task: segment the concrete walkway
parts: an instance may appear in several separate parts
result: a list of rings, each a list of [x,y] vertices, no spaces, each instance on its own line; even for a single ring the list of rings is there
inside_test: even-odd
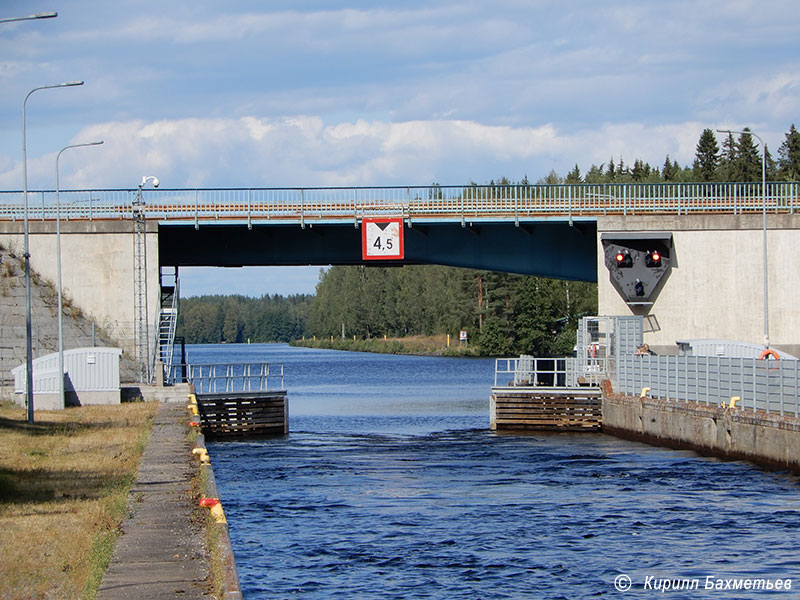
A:
[[[132,490],[129,502],[134,515],[122,523],[123,534],[119,539],[109,567],[102,582],[98,596],[98,600],[113,600],[134,599],[138,600],[178,598],[187,599],[208,598],[205,582],[208,569],[207,555],[204,547],[202,526],[192,519],[193,506],[190,501],[190,480],[197,468],[191,454],[192,445],[186,441],[188,419],[185,403],[160,403],[149,443],[143,454],[137,481]]]

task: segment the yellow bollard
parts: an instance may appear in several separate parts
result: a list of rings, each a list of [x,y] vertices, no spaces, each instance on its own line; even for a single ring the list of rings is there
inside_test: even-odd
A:
[[[210,509],[211,514],[215,519],[217,523],[227,523],[226,519],[221,503],[213,506]]]
[[[218,498],[200,498],[199,505],[210,509],[210,513],[217,523],[227,523],[222,506]]]
[[[197,447],[199,448],[193,448],[192,453],[197,456],[198,456],[202,464],[206,465],[210,464],[210,458],[206,449]]]
[[[447,348],[449,348],[451,343],[451,338],[449,333],[448,332],[446,340],[446,344]]]

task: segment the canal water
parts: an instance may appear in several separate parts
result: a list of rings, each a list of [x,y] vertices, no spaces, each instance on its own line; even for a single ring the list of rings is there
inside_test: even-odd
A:
[[[800,560],[795,539],[800,528],[800,486],[796,476],[761,469],[742,462],[725,462],[688,452],[653,447],[600,434],[497,435],[489,431],[488,400],[494,361],[379,355],[304,349],[266,345],[190,346],[189,362],[275,361],[284,363],[290,402],[290,435],[281,439],[212,443],[209,448],[228,522],[245,599],[314,598],[414,599],[497,598],[525,599],[800,597]]]

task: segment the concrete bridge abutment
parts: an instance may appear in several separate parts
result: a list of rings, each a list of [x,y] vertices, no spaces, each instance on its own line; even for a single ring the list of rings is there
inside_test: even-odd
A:
[[[135,289],[134,222],[130,220],[61,221],[62,287],[64,295],[131,357],[136,357],[135,336]],[[29,221],[30,268],[55,286],[57,279],[57,246],[56,223],[52,221]],[[147,289],[150,337],[152,343],[157,322],[160,295],[159,282],[158,222],[148,221],[146,225]],[[0,243],[10,252],[22,257],[24,245],[23,222],[0,222]]]
[[[615,216],[597,217],[598,239],[598,314],[609,315],[642,314],[645,318],[645,341],[659,353],[676,353],[676,340],[708,338],[734,340],[761,344],[764,340],[763,248],[763,216],[759,213],[747,214],[730,214]],[[600,240],[603,233],[656,232],[672,233],[672,267],[668,278],[651,305],[629,306],[612,285]],[[800,287],[800,271],[792,259],[800,246],[800,214],[769,214],[767,221],[768,281],[770,346],[800,356],[800,322],[796,292]]]

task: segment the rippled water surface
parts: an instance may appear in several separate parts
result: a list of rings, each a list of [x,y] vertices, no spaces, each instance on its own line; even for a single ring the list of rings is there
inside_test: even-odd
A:
[[[290,436],[276,440],[210,443],[212,460],[228,520],[245,598],[597,598],[706,597],[711,598],[800,597],[800,562],[796,540],[800,525],[799,485],[795,476],[761,470],[745,463],[720,461],[595,434],[495,435],[488,430],[488,399],[493,367],[492,361],[385,356],[293,349],[280,345],[191,347],[190,360],[207,359],[222,351],[226,360],[283,360],[290,397]],[[705,577],[792,579],[791,592],[704,591]],[[698,580],[700,590],[666,592],[650,589],[657,578]],[[615,578],[628,575],[634,586],[625,593],[615,590]]]

